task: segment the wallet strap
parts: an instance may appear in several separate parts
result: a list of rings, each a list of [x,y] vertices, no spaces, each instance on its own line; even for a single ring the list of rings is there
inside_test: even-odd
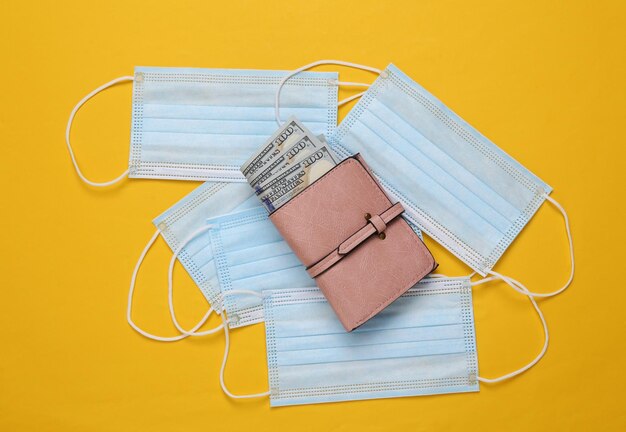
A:
[[[330,253],[314,265],[307,268],[307,271],[312,278],[314,278],[331,267],[343,258],[347,254],[366,240],[375,233],[383,236],[388,223],[405,211],[402,204],[398,202],[390,207],[379,215],[366,216],[367,223],[360,229],[339,245],[339,247]]]

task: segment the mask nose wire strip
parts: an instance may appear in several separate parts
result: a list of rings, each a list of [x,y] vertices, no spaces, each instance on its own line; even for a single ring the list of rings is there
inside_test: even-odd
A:
[[[269,395],[270,391],[260,393],[244,395],[236,395],[229,391],[225,383],[224,374],[228,358],[230,343],[228,324],[228,320],[225,318],[225,314],[221,314],[225,338],[224,356],[220,370],[220,384],[224,393],[231,398],[236,399],[243,399],[264,397]],[[246,294],[255,296],[260,298],[264,298],[264,295],[255,291],[247,290],[232,290],[223,294],[223,295]]]
[[[507,374],[494,378],[477,377],[478,381],[486,383],[497,383],[506,380],[523,373],[538,363],[545,354],[547,350],[549,342],[549,334],[547,324],[544,316],[534,298],[528,294],[528,290],[524,289],[528,298],[532,304],[540,319],[542,324],[545,338],[544,344],[538,355],[530,362],[521,368]],[[495,279],[491,277],[488,277],[470,284],[474,286],[481,284]],[[511,281],[503,280],[508,284],[514,288]]]
[[[189,336],[186,334],[170,337],[157,336],[145,331],[135,324],[132,318],[132,302],[136,280],[139,269],[146,255],[160,234],[161,232],[158,228],[150,240],[148,242],[141,254],[135,266],[131,279],[128,297],[127,312],[127,320],[129,324],[135,331],[148,338],[159,341],[168,342],[178,341]],[[203,325],[209,317],[213,309],[209,309],[209,310],[198,324],[189,331],[194,332]]]
[[[175,265],[176,259],[184,247],[190,242],[196,238],[201,234],[207,231],[213,227],[212,225],[206,225],[198,229],[185,239],[174,253],[170,261],[168,272],[168,297],[169,309],[172,321],[177,329],[183,334],[189,336],[203,336],[215,333],[222,328],[223,324],[208,330],[200,332],[195,331],[202,326],[206,320],[206,317],[214,310],[210,308],[206,315],[190,330],[183,329],[176,317],[173,302],[173,272]]]
[[[335,65],[351,67],[372,72],[379,75],[383,72],[379,69],[364,65],[337,60],[320,60],[301,67],[291,72],[280,81],[275,98],[275,117],[279,128],[282,124],[280,117],[280,109],[279,107],[281,90],[284,85],[290,78],[299,73],[314,67],[321,65]]]
[[[555,296],[561,293],[567,289],[573,280],[575,271],[575,264],[573,243],[568,215],[565,210],[558,202],[545,193],[545,198],[559,210],[563,216],[567,235],[569,244],[570,260],[571,269],[569,277],[566,283],[559,289],[555,291],[547,293],[539,293],[531,292],[525,288],[522,284],[514,279],[510,278],[492,270],[487,273],[503,280],[507,279],[511,282],[514,282],[514,285],[508,282],[507,283],[522,294],[534,297],[543,298]],[[514,286],[515,285],[523,288],[524,289],[519,289]]]
[[[91,92],[78,102],[71,112],[67,124],[65,137],[66,143],[72,162],[77,174],[84,183],[94,187],[106,187],[119,182],[125,178],[129,173],[128,169],[118,177],[112,180],[104,182],[94,182],[86,178],[80,169],[71,146],[70,137],[71,129],[74,118],[79,109],[91,98],[100,92],[118,83],[128,81],[134,81],[134,76],[122,76],[102,85]]]

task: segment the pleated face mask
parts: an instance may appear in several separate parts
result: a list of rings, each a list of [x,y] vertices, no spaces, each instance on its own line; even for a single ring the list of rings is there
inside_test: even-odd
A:
[[[344,157],[358,152],[362,153],[387,191],[405,205],[406,217],[481,275],[487,274],[545,200],[549,199],[550,187],[473,128],[451,110],[394,66],[390,65],[368,90],[342,123],[330,140],[336,151]]]
[[[295,287],[316,287],[314,282],[268,218],[268,214],[264,207],[259,207],[206,220],[210,226],[209,233],[220,289],[224,302],[224,308],[228,315],[231,328],[239,327],[263,321],[263,310],[262,301],[257,297],[244,294],[228,294],[244,290],[260,293],[264,290],[272,290]]]
[[[348,334],[344,331],[324,297],[317,291],[301,289],[282,292],[269,292],[265,301],[266,321],[266,338],[271,406],[275,406],[443,393],[477,391],[477,363],[472,306],[471,288],[468,280],[427,280],[406,293],[361,327]]]
[[[206,218],[233,211],[260,206],[254,192],[247,183],[211,183],[207,182],[193,191],[153,221],[157,229],[141,254],[135,267],[130,285],[127,314],[127,320],[132,327],[143,335],[154,339],[168,341],[178,340],[190,335],[206,321],[213,310],[219,314],[222,310],[222,299],[207,226]],[[169,291],[170,309],[172,320],[183,336],[165,337],[156,336],[142,330],[133,322],[131,317],[132,299],[135,283],[141,263],[160,234],[174,253],[170,262],[169,275]],[[212,306],[195,328],[189,331],[181,328],[176,319],[172,302],[172,275],[176,257]]]
[[[229,350],[228,326],[224,327],[226,344],[220,379],[224,393],[233,398],[270,396],[271,407],[329,402],[478,391],[480,382],[495,383],[522,373],[538,362],[545,352],[547,345],[547,328],[541,312],[533,298],[528,296],[543,324],[546,337],[543,349],[535,359],[524,367],[501,377],[491,379],[479,377],[472,300],[472,286],[492,279],[486,279],[472,283],[468,277],[460,278],[441,277],[422,280],[379,314],[351,333],[346,333],[322,293],[318,289],[296,288],[263,292],[266,334],[269,392],[250,395],[234,395],[225,385],[224,372]]]
[[[127,177],[158,179],[235,182],[245,181],[239,170],[240,165],[277,129],[274,119],[274,96],[279,82],[287,72],[260,70],[212,69],[137,67],[134,76],[121,77],[96,89],[81,100],[71,113],[66,132],[66,142],[74,165],[81,179],[92,186],[109,186]],[[104,89],[122,81],[133,81],[132,116],[129,168],[120,176],[112,181],[99,183],[88,180],[79,169],[70,144],[70,133],[72,121],[79,108],[90,98]],[[298,117],[316,134],[329,135],[336,128],[337,110],[338,73],[329,72],[310,72],[295,78],[285,85],[283,101],[287,112]]]

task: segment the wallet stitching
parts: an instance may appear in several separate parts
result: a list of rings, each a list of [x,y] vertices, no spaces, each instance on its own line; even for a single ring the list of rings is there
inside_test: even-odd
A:
[[[377,305],[372,312],[358,320],[353,328],[356,328],[375,315],[383,308],[391,302],[400,296],[400,295],[418,282],[433,270],[435,261],[432,255],[425,245],[403,219],[401,220],[404,231],[408,231],[411,236],[418,247],[418,252],[421,256],[421,258],[426,258],[433,263],[431,267],[427,268],[424,272],[420,272],[410,283],[404,285],[399,289],[393,292],[388,298]],[[424,253],[428,250],[428,254]],[[420,247],[420,243],[422,247]]]
[[[375,191],[378,196],[385,200],[391,207],[393,204],[387,196],[381,189],[378,183],[374,180],[369,172],[354,156],[343,161],[336,167],[317,181],[303,191],[279,209],[274,212],[270,217],[271,218],[277,213],[284,208],[286,209],[289,205],[293,204],[295,201],[319,186],[333,176],[339,169],[341,167],[349,166],[349,164],[355,163],[365,172],[367,181],[374,186]],[[308,268],[316,263],[312,263],[309,265],[305,264]],[[334,249],[327,253],[325,256],[333,252]]]
[[[317,274],[314,278],[316,278],[336,265],[346,256],[354,250],[358,248],[361,244],[367,241],[370,237],[376,233],[376,230],[369,235],[360,242],[353,247],[349,251],[345,253],[341,253],[339,249],[343,244],[355,235],[364,228],[368,226],[369,222],[350,235],[333,250],[326,255],[315,263],[311,264],[310,266],[306,267],[307,272],[313,267],[317,265],[336,251],[341,258],[334,263],[329,267],[323,271]],[[385,229],[399,217],[401,216],[402,212],[401,212],[386,223],[386,227]],[[386,212],[396,205],[393,204],[381,213],[382,214]]]
[[[402,229],[406,232],[408,231],[410,237],[416,245],[421,258],[426,258],[433,263],[430,268],[427,268],[424,272],[420,272],[408,285],[404,285],[399,289],[395,291],[385,300],[378,304],[373,311],[359,319],[351,330],[359,326],[376,314],[383,308],[398,297],[413,285],[418,282],[433,270],[435,261],[433,256],[423,242],[409,226],[407,222],[403,219],[397,222],[400,223],[403,228]],[[379,193],[383,195],[388,202],[391,203],[388,197],[383,193],[379,184],[374,179],[369,171],[363,165],[359,163],[366,173],[368,178],[374,185]],[[358,249],[361,245],[359,246],[352,250]]]
[[[364,225],[348,237],[342,242],[339,245],[334,251],[332,251],[318,262],[320,262],[335,251],[339,254],[343,256],[348,254],[362,243],[366,241],[372,235],[378,233],[378,231],[375,225],[368,220]],[[347,242],[351,238],[368,225],[372,225],[375,231],[369,235],[364,239],[360,242],[351,248],[349,252],[343,253],[339,252],[339,250],[343,244]],[[385,228],[381,232],[385,231],[388,226],[398,217],[404,212],[404,208],[402,206],[402,211],[385,223],[383,220],[383,224],[385,224]],[[396,202],[376,216],[379,216],[387,212],[393,208],[397,204]]]
[[[433,256],[416,234],[402,218],[403,230],[408,231],[410,236],[418,248],[419,253],[424,257],[428,258],[434,264],[424,272],[420,272],[412,281],[408,286],[412,286],[433,270],[435,261]],[[373,311],[357,320],[356,324],[352,329],[358,327],[381,310],[385,305],[394,300],[407,290],[406,285],[404,285],[399,289],[394,291],[388,298],[377,305]],[[355,158],[350,158],[341,163],[337,168],[341,166],[347,166],[353,163],[357,163],[363,170],[367,174],[366,177],[369,183],[373,185],[377,195],[382,198],[390,204],[394,205],[382,190],[380,186],[372,177],[371,173]],[[315,184],[304,190],[281,208],[286,208],[298,199],[303,197],[312,190],[328,180],[333,177],[333,172],[337,173],[338,169],[333,169],[328,175],[324,176]],[[360,244],[353,251],[359,248]],[[423,249],[429,252],[426,254]],[[327,270],[335,266],[333,265]]]

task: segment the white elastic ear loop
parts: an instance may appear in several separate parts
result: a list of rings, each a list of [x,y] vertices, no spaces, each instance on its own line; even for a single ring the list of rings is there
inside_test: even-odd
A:
[[[545,354],[547,350],[549,342],[549,334],[547,324],[543,314],[538,305],[533,297],[529,295],[528,291],[522,286],[520,287],[526,290],[526,295],[532,304],[540,319],[542,324],[545,337],[545,342],[540,352],[533,360],[523,367],[512,372],[499,377],[493,378],[477,377],[478,381],[486,383],[495,383],[500,382],[521,374],[532,367],[541,360],[541,359]],[[488,277],[475,282],[471,282],[472,286],[483,284],[494,279],[495,278]],[[512,287],[519,291],[518,289],[513,286],[511,281],[508,278],[503,280]]]
[[[145,337],[158,341],[169,342],[177,341],[185,338],[189,336],[188,334],[178,335],[180,336],[166,337],[158,336],[145,331],[135,324],[132,319],[132,302],[136,280],[139,269],[146,255],[158,237],[161,231],[158,228],[143,250],[135,266],[131,279],[128,297],[127,312],[127,321],[132,328]],[[190,332],[194,332],[200,328],[206,321],[209,317],[213,309],[209,309],[209,310],[198,324],[191,329]]]
[[[189,336],[203,336],[215,333],[222,328],[223,324],[208,330],[200,332],[195,332],[206,320],[206,315],[202,318],[200,322],[193,327],[192,330],[184,330],[177,320],[173,303],[173,272],[176,260],[183,248],[190,242],[201,234],[207,231],[213,227],[212,225],[207,225],[198,229],[185,239],[172,256],[168,270],[168,296],[169,308],[172,321],[177,329],[183,334]],[[211,307],[207,313],[208,314],[214,310]]]
[[[555,291],[547,293],[539,293],[531,292],[519,282],[511,278],[492,270],[487,272],[495,277],[503,280],[515,289],[522,294],[542,298],[555,296],[561,293],[568,288],[573,280],[575,269],[575,264],[573,243],[568,215],[562,206],[558,202],[545,193],[544,197],[560,211],[564,219],[569,245],[570,259],[571,269],[569,277],[566,283],[559,289]],[[516,288],[515,284],[520,287],[520,289]]]
[[[290,78],[299,73],[314,67],[321,65],[337,65],[351,67],[368,71],[373,72],[379,75],[383,72],[379,69],[354,63],[337,60],[320,60],[301,67],[291,72],[280,81],[275,98],[275,118],[279,128],[282,124],[279,110],[280,94],[283,86]],[[342,104],[349,102],[349,100],[345,100],[340,102]],[[352,84],[363,84],[361,83],[349,83]]]
[[[334,79],[332,83],[338,86],[358,87],[363,87],[368,88],[372,85],[368,83],[353,82],[341,81],[336,81]]]
[[[337,81],[332,82],[339,86],[362,87],[369,88],[372,84],[364,83],[353,82]],[[365,91],[359,93],[346,98],[342,100],[337,103],[337,107],[340,107],[346,104],[355,99],[359,98],[367,92]]]
[[[346,98],[342,100],[337,103],[337,106],[340,107],[364,95],[367,92],[361,92],[359,93],[354,95]]]
[[[229,337],[228,321],[224,312],[221,316],[223,322],[223,326],[225,338],[225,344],[223,360],[220,371],[220,384],[224,393],[231,398],[236,399],[243,399],[264,397],[269,395],[270,391],[255,394],[241,395],[236,395],[229,391],[225,383],[224,374],[227,362],[229,351],[230,342]],[[232,290],[225,293],[223,295],[244,294],[253,295],[260,298],[264,298],[264,294],[249,290]]]
[[[75,116],[79,109],[91,98],[103,90],[108,88],[120,82],[131,81],[135,80],[133,76],[122,76],[111,81],[95,89],[78,102],[71,112],[67,124],[65,137],[66,143],[72,162],[77,173],[81,180],[87,184],[94,187],[104,187],[112,185],[119,182],[127,176],[129,172],[128,169],[118,177],[110,181],[104,182],[93,182],[85,177],[79,167],[70,143],[70,135],[72,123]]]

